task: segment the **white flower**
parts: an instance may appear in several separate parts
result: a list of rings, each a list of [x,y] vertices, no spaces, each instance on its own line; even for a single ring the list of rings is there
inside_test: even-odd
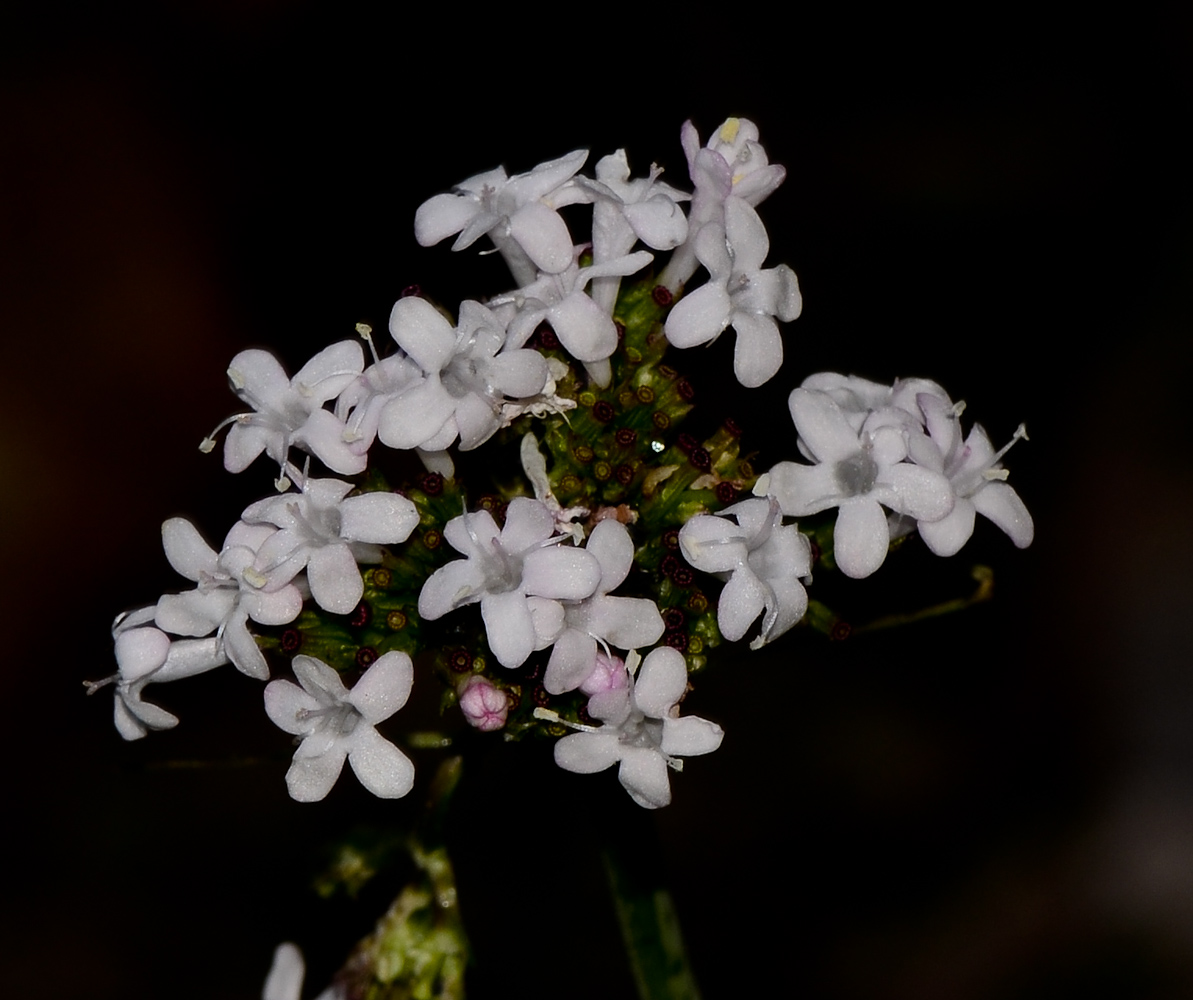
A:
[[[346,759],[363,785],[380,798],[404,797],[413,787],[414,767],[404,753],[377,733],[375,727],[405,705],[413,683],[413,666],[408,654],[392,650],[375,661],[349,692],[334,669],[316,658],[296,655],[291,666],[302,687],[285,680],[271,681],[264,693],[266,711],[272,721],[285,731],[303,737],[285,779],[291,796],[298,801],[322,800],[334,785]]]
[[[580,687],[596,669],[598,650],[612,646],[627,650],[652,646],[662,635],[666,628],[654,602],[648,599],[610,596],[609,592],[623,583],[633,565],[634,546],[626,526],[613,518],[599,521],[588,537],[586,548],[600,563],[601,577],[594,593],[578,603],[564,605],[564,628],[555,641],[543,680],[544,687],[550,694],[560,694]]]
[[[344,475],[358,474],[366,468],[366,458],[351,451],[343,439],[344,424],[322,406],[336,397],[361,374],[365,361],[358,342],[346,341],[326,347],[304,366],[291,380],[273,355],[263,350],[246,350],[236,355],[227,372],[234,392],[256,411],[229,418],[231,428],[225,441],[224,468],[234,473],[243,471],[263,450],[280,466],[279,489],[285,489],[289,449],[297,445],[321,460],[329,469]],[[206,452],[214,447],[214,432],[199,446]]]
[[[509,324],[509,343],[514,346],[525,344],[541,322],[548,322],[564,348],[575,358],[583,363],[589,375],[598,385],[608,386],[611,376],[610,358],[617,349],[618,341],[617,329],[610,313],[597,304],[584,290],[591,280],[605,276],[626,276],[640,270],[654,259],[647,251],[640,251],[582,268],[575,262],[558,273],[540,273],[537,280],[516,292],[494,298],[494,306],[513,303],[519,311]],[[576,258],[582,248],[576,247]]]
[[[302,987],[305,976],[305,964],[300,950],[294,944],[287,942],[277,946],[263,991],[261,1000],[300,1000]],[[344,988],[333,984],[321,993],[315,1000],[344,1000],[346,994]]]
[[[459,326],[456,330],[429,302],[412,296],[397,301],[390,316],[390,330],[395,340],[423,372],[422,377],[398,393],[380,412],[378,434],[383,443],[398,449],[421,448],[431,452],[442,451],[459,437],[461,450],[473,450],[485,441],[502,425],[502,406],[507,396],[516,399],[536,396],[547,384],[548,368],[545,359],[535,350],[507,349],[505,326],[489,308],[468,300],[461,305]]]
[[[162,525],[163,546],[168,560],[177,572],[198,584],[197,589],[181,594],[164,595],[158,602],[154,619],[159,628],[178,635],[202,637],[216,631],[230,659],[242,672],[257,679],[268,679],[269,671],[265,659],[247,627],[248,618],[265,625],[281,625],[294,620],[302,610],[303,598],[298,588],[290,584],[271,592],[258,591],[245,580],[244,571],[252,566],[260,545],[277,531],[273,526],[238,523],[229,531],[220,554],[211,549],[191,523],[183,518],[171,518]]]
[[[967,437],[963,439],[957,409],[939,396],[923,391],[915,397],[925,417],[927,436],[923,441],[930,447],[912,449],[916,462],[947,476],[954,493],[955,502],[951,513],[934,522],[918,522],[918,530],[928,547],[937,555],[950,556],[958,552],[973,533],[976,513],[981,513],[1004,531],[1017,547],[1024,548],[1031,544],[1034,536],[1034,524],[1029,512],[1015,491],[1005,481],[1007,474],[999,460],[1018,439],[1027,437],[1022,424],[1006,446],[996,452],[983,428],[975,424]]]
[[[552,273],[564,270],[571,261],[571,236],[555,208],[584,199],[583,193],[573,189],[560,197],[560,190],[584,164],[589,151],[577,150],[563,157],[540,164],[529,172],[509,178],[502,167],[472,177],[455,186],[454,193],[436,195],[421,205],[415,215],[415,236],[421,246],[430,246],[453,234],[460,233],[451,249],[458,251],[471,245],[486,233],[503,255],[518,285],[532,281],[536,270]]]
[[[159,629],[137,625],[125,627],[124,617],[144,618],[138,613],[133,616],[122,616],[114,622],[115,653],[119,668],[117,673],[99,681],[85,683],[88,695],[112,683],[116,683],[115,724],[121,736],[130,741],[144,737],[150,729],[161,731],[178,725],[178,718],[160,707],[143,701],[142,692],[146,684],[172,681],[207,671],[229,662],[222,644],[218,639],[194,639],[173,641]]]
[[[381,414],[385,406],[418,380],[421,374],[416,364],[400,352],[377,361],[362,373],[360,377],[340,394],[336,401],[335,414],[344,424],[342,438],[353,453],[366,457],[377,435]]]
[[[646,808],[659,808],[671,802],[668,768],[683,769],[678,757],[710,753],[719,747],[724,733],[718,725],[698,717],[679,717],[677,703],[686,691],[687,671],[683,655],[669,647],[657,647],[645,659],[632,686],[592,696],[587,709],[591,715],[605,722],[601,727],[565,736],[555,744],[554,755],[558,765],[576,773],[595,773],[619,762],[619,779],[636,803]]]
[[[758,128],[749,119],[729,118],[714,132],[705,148],[701,148],[698,132],[689,120],[681,128],[681,142],[688,163],[690,176],[695,188],[689,218],[688,238],[675,252],[658,281],[676,294],[695,272],[697,260],[695,240],[700,230],[709,222],[724,222],[726,206],[735,199],[756,207],[782,183],[786,175],[785,167],[769,163],[765,152],[758,141]]]
[[[270,593],[283,588],[305,568],[313,599],[324,609],[336,614],[350,614],[363,596],[363,583],[357,562],[380,563],[382,545],[404,541],[419,522],[418,511],[410,500],[396,493],[377,491],[346,498],[353,484],[332,479],[306,479],[302,494],[289,494],[268,498],[252,505],[241,515],[246,522],[271,524],[281,529],[262,542],[253,565],[242,573],[249,582]]]
[[[503,667],[519,667],[534,649],[547,645],[558,634],[564,615],[559,600],[582,600],[594,593],[601,580],[601,567],[596,558],[585,550],[559,544],[561,537],[554,535],[555,515],[542,502],[518,496],[509,503],[504,528],[499,531],[490,513],[482,511],[454,518],[443,528],[446,541],[468,558],[447,563],[428,578],[419,595],[419,616],[432,621],[461,606],[479,602],[490,648]]]
[[[779,637],[797,623],[807,609],[807,593],[800,579],[811,575],[811,543],[794,525],[781,526],[779,504],[772,498],[749,499],[724,509],[718,516],[698,515],[690,519],[679,532],[679,546],[686,560],[696,568],[726,580],[718,602],[718,625],[726,640],[739,641],[761,612],[766,612],[759,636],[750,644],[753,650]]]
[[[788,462],[779,463],[755,486],[755,494],[775,496],[784,515],[802,517],[833,507],[839,508],[833,539],[833,555],[842,572],[853,578],[867,577],[883,563],[891,536],[882,505],[920,521],[938,521],[953,509],[953,489],[943,474],[905,461],[908,453],[906,428],[893,423],[889,410],[874,411],[858,433],[831,395],[800,387],[792,391],[788,404],[801,440],[801,449],[819,464],[809,466]]]
[[[786,265],[764,270],[761,266],[770,248],[766,232],[755,210],[742,199],[732,199],[726,204],[724,225],[714,221],[705,225],[695,237],[695,255],[711,274],[708,282],[680,299],[667,317],[665,331],[668,341],[683,349],[712,341],[729,325],[737,332],[734,369],[740,384],[752,388],[762,385],[776,373],[783,360],[783,347],[776,317],[786,322],[797,318],[803,307],[796,274]]]

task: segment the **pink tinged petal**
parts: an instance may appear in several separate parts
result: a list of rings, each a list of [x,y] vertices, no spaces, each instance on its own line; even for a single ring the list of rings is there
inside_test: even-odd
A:
[[[266,350],[250,349],[239,353],[233,358],[228,370],[229,379],[238,395],[245,388],[257,400],[266,405],[280,405],[291,390],[291,382],[277,358]]]
[[[162,524],[163,549],[170,565],[182,576],[192,581],[198,582],[202,573],[215,574],[217,567],[217,555],[202,537],[191,522],[183,518],[170,518]]]
[[[265,687],[263,696],[266,713],[272,722],[284,731],[293,735],[307,735],[315,725],[309,720],[299,718],[300,714],[317,710],[321,707],[319,702],[310,694],[288,680],[273,680]]]
[[[406,450],[434,443],[437,435],[454,415],[456,402],[436,378],[419,381],[387,403],[380,413],[378,424],[378,436],[382,442],[392,448]]]
[[[363,595],[363,582],[356,560],[346,544],[332,544],[313,549],[307,564],[307,577],[313,598],[325,610],[335,614],[347,614],[354,610]]]
[[[987,484],[971,497],[972,501],[977,511],[990,520],[1007,534],[1018,548],[1024,548],[1031,544],[1034,537],[1034,522],[1026,507],[1013,488],[1005,483],[995,481]]]
[[[548,693],[557,695],[577,689],[595,669],[597,649],[596,641],[590,636],[575,629],[566,629],[555,643],[544,676],[543,684]]]
[[[493,408],[495,404],[485,397],[472,392],[457,399],[454,417],[462,451],[473,450],[489,439],[501,425],[500,418]]]
[[[680,245],[687,238],[688,224],[685,214],[671,198],[660,194],[652,197],[643,202],[625,205],[622,211],[626,220],[644,244],[658,250],[670,250]]]
[[[834,462],[850,457],[858,451],[860,446],[858,436],[834,400],[828,394],[798,387],[789,395],[789,408],[798,433],[817,460],[821,462]]]
[[[839,504],[843,499],[840,486],[836,481],[831,464],[823,463],[812,467],[791,462],[780,462],[769,471],[768,494],[775,497],[783,514],[798,517],[814,514]]]
[[[546,197],[554,192],[573,176],[583,165],[587,158],[589,150],[578,149],[562,156],[539,164],[532,171],[512,177],[506,185],[505,193],[519,204]]]
[[[348,752],[341,741],[337,741],[327,752],[314,756],[301,756],[296,755],[286,775],[286,783],[291,796],[295,801],[306,802],[319,801],[326,797],[341,773]]]
[[[664,332],[668,342],[680,348],[687,348],[710,342],[720,334],[728,324],[731,310],[730,296],[722,284],[709,282],[680,299],[672,309],[665,323]]]
[[[725,206],[725,238],[733,252],[735,274],[759,271],[769,251],[769,242],[765,227],[756,211],[745,201],[740,198],[729,198]]]
[[[366,722],[373,725],[388,718],[406,704],[411,691],[413,680],[413,668],[411,658],[405,652],[391,650],[375,661],[362,676],[353,688],[348,700],[361,714]]]
[[[471,198],[446,193],[432,197],[421,205],[416,212],[414,228],[417,242],[424,247],[434,245],[449,236],[459,232],[467,226],[472,218],[480,212],[480,205]]]
[[[777,639],[796,624],[804,615],[807,609],[808,600],[806,590],[797,578],[793,575],[779,578],[770,578],[765,581],[773,594],[768,600],[767,611],[759,638],[750,644],[752,649]]]
[[[548,370],[546,360],[537,351],[526,349],[516,349],[505,351],[495,356],[490,365],[489,375],[494,389],[503,395],[514,398],[523,398],[539,394],[546,385]]]
[[[367,456],[353,449],[344,439],[345,424],[328,410],[318,409],[313,411],[301,428],[296,431],[292,438],[293,443],[311,453],[333,471],[342,475],[355,475],[364,471],[367,466]]]
[[[207,636],[223,623],[235,606],[239,595],[235,589],[220,588],[206,592],[196,590],[177,595],[164,595],[159,599],[155,621],[159,628],[176,635],[198,637]]]
[[[652,650],[643,661],[634,687],[633,698],[636,705],[645,715],[656,718],[664,718],[672,707],[679,701],[687,686],[687,668],[683,655],[673,648],[664,646]]]
[[[644,748],[628,748],[623,754],[618,776],[620,781],[635,802],[642,807],[651,809],[664,807],[670,803],[671,795],[665,758],[657,751]]]
[[[118,693],[114,700],[114,722],[119,734],[127,741],[131,741],[142,738],[147,734],[148,730],[146,726],[130,712],[123,698]]]
[[[727,640],[736,641],[741,639],[754,621],[762,612],[769,595],[767,589],[750,569],[741,569],[733,574],[722,590],[718,604],[718,627]]]
[[[348,692],[337,671],[322,661],[310,656],[300,655],[293,658],[291,667],[303,689],[322,705],[327,706],[348,701]]]
[[[239,611],[226,622],[222,637],[225,649],[231,661],[241,673],[258,680],[267,680],[269,676],[269,668],[264,656],[247,627],[247,614],[243,611]]]
[[[232,424],[225,439],[224,456],[224,464],[226,471],[233,473],[243,472],[267,448],[276,461],[281,461],[280,453],[285,445],[285,435],[280,431],[248,422],[237,422]]]
[[[755,388],[762,385],[775,375],[781,366],[783,359],[782,339],[776,321],[769,315],[753,315],[736,309],[731,315],[731,323],[737,335],[734,358],[734,372],[740,384],[748,388]]]
[[[723,737],[723,730],[716,724],[699,717],[684,717],[682,718],[669,718],[664,721],[661,749],[665,754],[677,756],[694,756],[711,753],[720,747]]]
[[[933,522],[923,521],[917,522],[919,533],[930,550],[938,556],[947,557],[954,555],[964,546],[973,533],[976,513],[974,505],[968,498],[957,498],[953,510],[943,518]]]
[[[591,362],[609,358],[617,349],[617,331],[613,319],[590,297],[582,291],[574,291],[547,311],[547,318],[562,345],[573,357],[583,362]]]
[[[771,164],[742,177],[734,183],[733,196],[743,199],[752,205],[758,205],[779,187],[786,178],[786,170],[782,165]]]
[[[379,798],[402,798],[411,791],[414,781],[414,767],[408,757],[393,744],[380,736],[372,726],[360,724],[348,740],[350,744],[348,759],[353,771],[363,786]]]
[[[336,397],[362,373],[364,366],[363,348],[357,340],[345,340],[329,346],[321,351],[308,361],[292,379],[291,384],[295,392],[313,409]]]
[[[651,646],[662,636],[665,626],[654,601],[649,599],[608,596],[593,597],[588,617],[589,627],[593,633],[619,649],[637,649]]]
[[[542,649],[552,645],[562,633],[565,625],[565,612],[563,607],[558,601],[532,596],[527,598],[527,605],[530,611],[536,638],[535,649]]]
[[[680,550],[686,561],[695,568],[708,573],[724,573],[733,571],[745,563],[747,554],[746,543],[743,530],[726,518],[710,515],[696,515],[685,524],[679,534]]]
[[[293,621],[301,612],[303,605],[303,596],[295,585],[287,585],[273,592],[260,591],[242,594],[241,601],[251,618],[260,624],[269,625],[282,625]]]
[[[581,600],[592,595],[600,583],[601,575],[600,565],[594,557],[584,550],[561,545],[532,550],[525,558],[523,564],[522,587],[527,594],[561,600]]]
[[[405,541],[418,524],[419,516],[416,508],[410,500],[396,493],[376,491],[345,499],[338,507],[341,518],[341,535],[344,539],[380,544],[391,544]]]
[[[456,341],[455,331],[449,322],[426,300],[412,296],[397,300],[392,310],[389,323],[390,332],[396,342],[426,373],[439,372],[446,366],[454,353]]]
[[[599,592],[607,593],[621,584],[629,573],[633,562],[634,546],[627,529],[622,523],[614,519],[607,519],[598,523],[592,530],[584,548],[598,561],[601,572]]]
[[[540,272],[556,274],[564,271],[573,263],[572,242],[571,236],[563,219],[555,210],[538,201],[533,201],[516,210],[509,218],[510,235],[521,247]]]
[[[535,648],[536,638],[533,621],[523,593],[516,590],[501,594],[485,594],[481,599],[481,610],[489,646],[502,666],[513,669],[521,665]]]
[[[924,467],[904,463],[894,465],[883,474],[883,482],[877,485],[872,495],[896,512],[906,514],[920,521],[935,521],[947,515],[953,508],[955,496],[951,485],[944,476]]]
[[[845,575],[855,579],[867,577],[880,567],[885,558],[889,545],[889,533],[886,517],[879,503],[875,500],[863,497],[846,500],[841,505],[834,530],[833,555],[838,566]]]
[[[500,535],[500,543],[507,553],[519,554],[539,546],[553,535],[555,522],[553,513],[539,501],[524,497],[515,497],[508,506],[505,526]]]
[[[484,593],[485,581],[483,570],[471,560],[456,560],[435,571],[425,582],[419,595],[418,615],[425,620],[435,620],[463,605],[477,602]]]
[[[600,731],[594,733],[581,732],[565,736],[557,741],[554,748],[554,757],[558,766],[575,773],[595,773],[606,769],[621,759],[621,749],[616,732],[607,733]]]
[[[155,628],[134,628],[120,633],[115,640],[115,654],[119,667],[122,681],[131,682],[146,676],[161,668],[167,659],[171,644],[169,637],[163,632]]]
[[[139,692],[123,697],[118,692],[115,708],[115,723],[118,730],[126,740],[135,739],[145,735],[145,729],[162,730],[173,728],[178,724],[178,717],[158,706],[141,700]],[[137,735],[127,735],[133,732]]]

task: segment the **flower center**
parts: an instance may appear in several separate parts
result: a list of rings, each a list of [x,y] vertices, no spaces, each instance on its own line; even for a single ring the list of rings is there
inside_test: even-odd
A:
[[[833,471],[835,479],[843,494],[848,497],[863,495],[871,491],[877,479],[878,465],[866,451],[859,451],[850,456],[837,462]]]

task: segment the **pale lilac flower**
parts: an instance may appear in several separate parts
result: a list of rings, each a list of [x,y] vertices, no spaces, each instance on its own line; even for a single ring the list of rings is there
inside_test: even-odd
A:
[[[400,352],[383,359],[377,357],[371,334],[373,330],[366,324],[358,324],[358,330],[368,343],[374,355],[374,363],[337,397],[334,414],[345,425],[341,437],[353,453],[366,456],[377,435],[381,412],[387,404],[420,378],[421,373],[417,365],[404,354]]]
[[[264,656],[246,626],[249,619],[264,625],[282,625],[294,620],[302,610],[303,596],[292,583],[272,592],[259,591],[246,581],[244,571],[252,566],[259,548],[277,529],[268,525],[249,525],[239,521],[228,534],[218,555],[204,540],[189,520],[172,517],[162,525],[163,546],[169,563],[179,574],[199,584],[196,589],[180,594],[168,594],[159,599],[154,620],[161,629],[177,635],[201,637],[216,632],[230,659],[241,672],[257,679],[266,680],[270,674]]]
[[[411,658],[404,652],[389,651],[374,662],[349,692],[334,669],[316,658],[300,655],[293,658],[292,667],[301,687],[284,680],[273,681],[264,689],[265,709],[271,720],[286,732],[303,737],[285,779],[292,799],[305,802],[322,800],[336,782],[346,759],[363,785],[378,798],[403,798],[413,787],[414,767],[404,753],[377,733],[375,726],[406,705],[414,678]]]
[[[663,170],[653,163],[649,176],[632,180],[625,150],[620,149],[597,162],[595,180],[577,176],[575,183],[587,190],[593,202],[592,247],[594,263],[600,264],[628,254],[638,240],[655,250],[671,250],[683,243],[688,233],[688,220],[676,202],[689,200],[691,196],[657,180]],[[620,274],[594,278],[591,296],[606,313],[612,314],[620,282]]]
[[[323,407],[360,376],[364,365],[362,349],[356,341],[344,341],[320,351],[290,380],[275,357],[266,351],[254,349],[237,353],[227,372],[233,391],[256,411],[232,417],[223,423],[232,424],[225,442],[224,467],[234,473],[242,471],[263,452],[280,465],[279,490],[287,488],[289,448],[296,446],[308,451],[337,473],[351,475],[364,471],[366,458],[353,452],[343,440],[344,424]],[[200,446],[205,452],[214,449],[214,432]]]
[[[681,141],[695,190],[689,216],[688,238],[676,250],[659,279],[660,283],[676,294],[695,272],[697,264],[696,238],[700,230],[711,221],[724,224],[726,207],[734,199],[756,207],[782,183],[786,175],[785,167],[769,163],[765,152],[758,142],[758,129],[749,119],[729,118],[714,132],[705,148],[701,148],[698,132],[689,120],[681,128]]]
[[[802,618],[807,606],[807,595],[801,579],[811,574],[811,549],[808,539],[794,525],[781,526],[779,504],[772,498],[755,498],[727,507],[718,515],[698,515],[688,520],[678,534],[681,553],[693,567],[716,575],[726,581],[718,602],[718,625],[723,636],[730,641],[741,640],[758,616],[766,610],[760,633],[750,646],[754,650],[784,634]]]
[[[633,564],[634,546],[626,526],[614,519],[605,519],[592,528],[585,547],[600,563],[600,580],[593,594],[579,602],[564,605],[564,628],[555,641],[543,680],[544,687],[551,694],[561,694],[583,685],[596,669],[598,652],[611,646],[621,649],[636,649],[652,646],[662,635],[666,627],[653,600],[642,598],[610,596],[610,592],[624,582]]]
[[[976,514],[981,513],[1005,532],[1017,547],[1024,548],[1031,544],[1034,536],[1034,524],[1029,512],[1013,488],[1006,483],[1007,472],[1001,465],[1001,458],[1018,439],[1027,437],[1021,424],[1008,444],[996,452],[983,428],[976,424],[963,440],[957,408],[933,393],[921,392],[915,397],[924,415],[928,435],[920,441],[928,447],[913,448],[913,456],[918,463],[941,473],[949,480],[955,499],[952,511],[938,521],[917,523],[918,531],[928,546],[936,555],[949,556],[956,554],[973,533]]]
[[[490,732],[502,728],[506,723],[509,705],[508,695],[486,678],[480,675],[473,674],[461,683],[457,690],[460,708],[467,722],[472,726],[483,732]]]
[[[419,616],[432,621],[462,606],[479,602],[490,648],[502,666],[513,668],[521,665],[535,648],[542,648],[558,634],[563,613],[558,601],[580,601],[594,593],[603,576],[599,561],[588,551],[560,544],[561,536],[554,535],[555,515],[542,502],[518,496],[508,504],[505,526],[500,530],[487,510],[459,516],[446,523],[443,537],[467,558],[447,563],[428,578],[419,594]]]
[[[283,589],[305,568],[312,596],[322,609],[337,614],[350,614],[363,596],[363,581],[357,564],[381,562],[381,546],[405,541],[420,519],[413,502],[396,493],[377,491],[347,497],[353,485],[335,479],[306,479],[301,494],[287,494],[259,501],[245,510],[242,517],[245,522],[270,524],[280,529],[263,541],[252,565],[241,573],[248,582],[269,593]]]
[[[638,805],[653,809],[669,804],[671,797],[667,768],[682,770],[681,757],[710,753],[719,747],[724,733],[718,725],[698,717],[679,717],[677,704],[687,689],[687,668],[682,654],[669,647],[657,647],[644,660],[632,686],[592,696],[587,707],[590,714],[604,723],[600,728],[582,727],[582,731],[564,737],[555,744],[554,755],[558,765],[576,773],[594,773],[619,763],[619,781]]]
[[[788,462],[777,463],[755,486],[755,494],[775,496],[784,515],[802,517],[833,507],[839,507],[832,550],[838,566],[847,576],[858,578],[870,575],[883,563],[891,538],[882,506],[920,521],[938,521],[953,509],[953,489],[943,474],[908,462],[907,430],[888,422],[886,410],[871,415],[859,433],[829,393],[797,387],[789,398],[789,407],[805,452],[819,464],[809,466]]]
[[[475,449],[502,426],[502,406],[507,398],[533,397],[542,391],[549,377],[546,361],[537,351],[520,349],[520,344],[507,347],[505,325],[494,312],[479,303],[467,301],[460,306],[460,324],[456,329],[429,303],[415,296],[398,300],[390,316],[390,330],[396,342],[417,365],[423,374],[385,404],[380,412],[378,434],[383,443],[399,449],[420,448],[428,452],[440,452],[459,438],[461,450]]]
[[[542,322],[548,322],[564,348],[575,358],[583,363],[589,375],[598,385],[608,386],[611,376],[610,358],[617,349],[618,341],[617,329],[610,313],[597,304],[584,290],[592,279],[604,276],[625,276],[638,272],[654,259],[647,251],[639,251],[581,269],[576,261],[558,273],[540,273],[537,280],[516,292],[494,298],[493,305],[515,304],[519,310],[509,325],[508,335],[511,346],[524,345]],[[576,247],[576,259],[584,248]]]
[[[452,250],[463,250],[487,233],[506,261],[518,285],[532,281],[536,270],[551,273],[562,271],[571,263],[571,237],[556,208],[585,199],[578,189],[561,190],[586,161],[588,150],[577,150],[563,157],[542,163],[528,173],[508,177],[503,167],[478,174],[456,185],[453,193],[436,195],[418,207],[415,219],[415,236],[421,246],[430,246],[458,232]]]
[[[742,199],[732,199],[726,204],[724,224],[708,222],[695,237],[695,255],[711,274],[707,282],[679,300],[669,314],[664,328],[668,340],[677,347],[686,348],[714,341],[726,327],[733,326],[737,336],[733,369],[740,383],[751,388],[762,385],[778,371],[783,359],[782,341],[776,319],[788,322],[798,317],[803,307],[796,274],[785,265],[763,271],[762,266],[770,245],[764,228],[755,210]]]
[[[95,682],[84,682],[89,695],[110,684],[116,684],[115,725],[121,736],[130,741],[144,737],[149,730],[163,730],[178,725],[178,718],[167,711],[142,699],[143,689],[150,683],[168,682],[199,674],[229,662],[221,642],[216,639],[186,639],[173,641],[157,628],[138,626],[123,627],[123,616],[114,623],[115,653],[119,668],[116,674]]]

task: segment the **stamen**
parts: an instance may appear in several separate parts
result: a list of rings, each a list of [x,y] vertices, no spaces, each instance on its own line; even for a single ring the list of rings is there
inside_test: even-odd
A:
[[[582,732],[595,733],[600,731],[598,727],[589,726],[578,723],[574,723],[559,716],[558,712],[542,707],[536,707],[533,712],[533,716],[537,719],[556,723],[577,731]]]
[[[97,681],[89,681],[85,680],[81,683],[87,688],[86,694],[89,696],[94,694],[102,688],[118,681],[120,676],[119,672]]]
[[[204,454],[208,454],[215,448],[216,442],[216,437],[220,431],[231,424],[242,420],[248,414],[235,414],[225,419],[218,424],[209,435],[205,437],[199,446],[199,450]]]
[[[997,463],[1010,449],[1020,439],[1029,440],[1024,423],[1020,423],[1009,442],[995,454],[991,461],[991,465]]]

